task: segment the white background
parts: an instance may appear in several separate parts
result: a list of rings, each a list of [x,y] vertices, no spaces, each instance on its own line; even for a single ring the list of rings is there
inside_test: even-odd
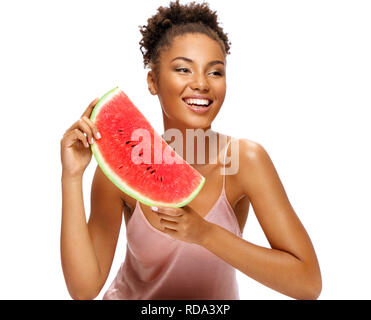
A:
[[[370,243],[371,207],[370,203],[371,159],[370,145],[371,65],[371,1],[314,0],[310,1],[239,1],[209,0],[211,8],[218,11],[222,23],[232,42],[231,54],[228,58],[228,88],[226,101],[212,128],[233,136],[251,139],[263,145],[271,156],[293,206],[312,239],[322,269],[323,287],[320,299],[370,299],[371,271]],[[0,1],[0,88],[1,92],[0,139],[1,146],[0,169],[1,198],[0,205],[0,299],[70,299],[66,289],[60,263],[59,243],[61,214],[60,161],[60,140],[68,127],[79,118],[90,101],[118,85],[126,92],[158,131],[162,133],[162,118],[158,101],[148,93],[139,45],[140,35],[138,25],[144,25],[159,5],[167,5],[169,1]],[[262,285],[238,272],[241,299],[290,299]],[[269,246],[251,209],[243,236],[253,243]],[[101,297],[113,279],[125,255],[125,227],[123,223],[115,258],[108,281],[97,299]],[[90,186],[96,164],[94,158],[84,176],[85,211],[89,212]]]

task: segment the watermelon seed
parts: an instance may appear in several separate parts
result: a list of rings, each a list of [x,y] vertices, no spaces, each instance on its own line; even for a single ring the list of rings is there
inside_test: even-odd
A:
[[[143,155],[143,152],[142,152],[138,155],[141,156]]]
[[[126,144],[129,144],[130,142],[131,141],[126,141]]]
[[[163,181],[162,177],[160,177],[161,183]]]
[[[122,129],[117,130],[120,132],[121,132],[125,131]]]
[[[152,168],[150,167],[152,166],[150,166],[146,168],[147,171]]]
[[[137,145],[131,145],[132,148],[136,146]]]
[[[149,173],[153,174],[156,170],[153,170]]]

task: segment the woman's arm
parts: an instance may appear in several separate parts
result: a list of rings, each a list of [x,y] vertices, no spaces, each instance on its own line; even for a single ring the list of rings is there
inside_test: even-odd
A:
[[[88,224],[86,218],[83,199],[82,186],[82,177],[76,177],[62,176],[62,214],[61,237],[61,254],[62,266],[67,287],[70,294],[73,299],[93,299],[98,295],[106,280],[112,263],[121,224],[123,206],[116,187],[106,179],[98,166],[92,183],[91,198],[91,212]]]
[[[270,244],[271,249],[258,246],[238,237],[225,229],[211,223],[201,245],[248,276],[265,285],[277,291],[296,299],[317,299],[321,291],[322,285],[320,269],[312,243],[303,226],[292,208],[279,177],[269,156],[261,145],[246,140],[241,140],[239,151],[240,168],[236,178],[248,197],[253,207],[258,220]]]
[[[91,194],[91,212],[88,224],[86,220],[82,187],[83,175],[92,158],[92,152],[88,145],[94,144],[94,139],[100,140],[101,136],[95,125],[90,119],[92,111],[99,99],[97,98],[91,102],[82,115],[64,134],[61,140],[62,188],[62,206],[61,239],[60,243],[62,267],[68,291],[73,299],[92,299],[97,296],[104,284],[108,275],[113,258],[121,223],[123,206],[118,190],[104,175],[98,166],[93,180]]]

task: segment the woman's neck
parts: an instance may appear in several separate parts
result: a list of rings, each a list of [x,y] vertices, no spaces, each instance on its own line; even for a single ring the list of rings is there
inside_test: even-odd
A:
[[[217,163],[218,151],[226,142],[220,140],[221,135],[213,131],[210,126],[206,128],[189,128],[176,124],[176,126],[168,123],[164,124],[164,133],[162,136],[172,148],[190,164],[193,166],[201,167],[205,165]]]

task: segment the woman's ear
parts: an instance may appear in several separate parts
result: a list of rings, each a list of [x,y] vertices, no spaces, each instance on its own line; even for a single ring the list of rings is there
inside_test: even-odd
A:
[[[157,93],[156,77],[153,71],[152,70],[148,72],[147,77],[148,88],[150,92],[152,95],[156,95]]]

